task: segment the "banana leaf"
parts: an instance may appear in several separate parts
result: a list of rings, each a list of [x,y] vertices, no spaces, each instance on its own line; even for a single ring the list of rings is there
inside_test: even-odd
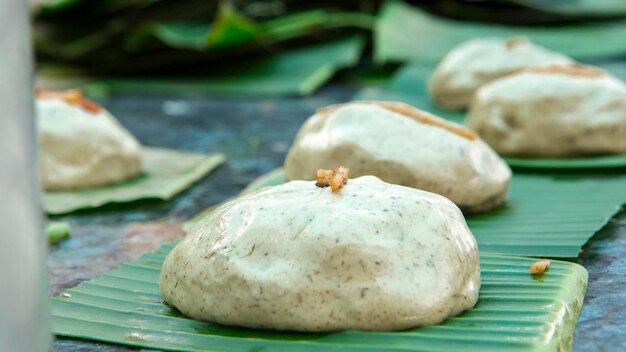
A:
[[[505,157],[504,159],[508,165],[514,168],[550,169],[582,169],[611,168],[626,168],[626,155],[610,155],[608,156],[600,156],[576,158],[556,159],[530,158],[515,158]]]
[[[358,28],[370,30],[374,27],[375,17],[369,14],[345,12],[334,12],[322,10],[313,10],[291,14],[257,24],[238,14],[231,5],[220,11],[214,24],[207,22],[166,22],[156,23],[146,28],[141,28],[128,38],[129,46],[133,51],[146,45],[148,38],[152,36],[167,46],[177,49],[185,49],[201,51],[230,47],[240,45],[254,41],[265,45],[301,37],[316,32],[337,28]]]
[[[222,163],[225,159],[224,155],[220,154],[207,155],[176,151],[165,149],[144,147],[142,151],[143,163],[143,173],[133,179],[117,184],[94,188],[88,188],[65,191],[43,191],[42,199],[45,211],[49,214],[63,214],[78,210],[95,208],[112,203],[124,203],[146,199],[167,200],[186,189],[192,184],[207,174]]]
[[[340,75],[338,81],[354,86],[361,87],[384,87],[390,84],[393,78],[397,68],[390,65],[384,66],[375,65],[367,60],[358,66],[344,72]]]
[[[249,42],[255,38],[261,30],[259,26],[253,22],[238,13],[231,2],[224,2],[218,11],[216,19],[207,37],[207,47],[218,48],[222,48],[234,46]]]
[[[64,222],[57,222],[53,221],[48,223],[45,229],[49,244],[55,244],[70,237],[71,235],[71,228],[69,224]]]
[[[331,78],[340,69],[352,66],[358,63],[364,44],[363,38],[354,36],[325,43],[298,48],[261,58],[248,60],[234,65],[220,67],[213,75],[201,78],[187,79],[164,78],[158,79],[150,78],[110,79],[91,82],[85,86],[86,93],[91,96],[101,96],[109,93],[134,92],[163,94],[168,93],[179,94],[183,92],[193,92],[207,94],[230,95],[309,95]]]
[[[45,16],[62,14],[79,6],[84,5],[89,1],[81,0],[35,0],[35,16]],[[92,0],[90,5],[92,6],[95,13],[112,13],[131,6],[138,1],[134,0],[114,0],[94,1]]]
[[[355,12],[337,12],[317,9],[279,17],[271,20],[263,22],[263,37],[272,37],[282,39],[280,40],[290,39],[310,33],[314,30],[324,30],[344,27],[345,28],[354,28],[367,30],[371,30],[374,28],[376,17],[367,13]]]
[[[149,26],[140,28],[133,34],[128,37],[127,47],[133,51],[138,51],[147,45],[144,43],[152,36],[156,38],[164,44],[172,48],[179,49],[203,50],[207,47],[207,38],[211,28],[211,23],[195,22],[176,22],[172,23],[156,23]]]
[[[514,173],[506,203],[494,210],[483,214],[466,215],[466,221],[476,239],[481,252],[514,255],[570,258],[578,257],[581,247],[616,214],[626,202],[626,176],[617,176],[611,175],[588,177],[555,174],[539,175]],[[242,194],[253,192],[263,187],[285,183],[284,170],[280,168],[260,177],[249,185]],[[184,224],[186,230],[191,229],[195,223],[210,212],[214,207],[202,212]]]
[[[618,20],[600,24],[594,23],[567,25],[556,27],[510,27],[492,24],[459,21],[437,17],[400,1],[389,1],[383,6],[375,30],[374,57],[379,62],[400,62],[412,60],[433,64],[441,60],[452,48],[469,39],[483,37],[497,37],[506,38],[516,36],[525,36],[538,44],[581,60],[599,59],[618,56],[626,54],[626,46],[623,41],[626,36],[626,20]]]
[[[230,2],[225,2],[219,7],[213,22],[159,22],[140,26],[127,40],[127,47],[135,52],[146,46],[145,42],[152,36],[158,39],[164,44],[176,49],[205,50],[212,48],[225,48],[244,44],[255,39],[262,31],[260,26],[240,14]]]
[[[545,12],[567,15],[598,16],[626,16],[626,2],[622,0],[505,0],[507,1],[531,8]]]
[[[188,319],[178,311],[164,304],[159,289],[159,276],[163,260],[176,243],[168,244],[96,279],[86,282],[51,299],[52,331],[59,336],[96,340],[144,348],[183,351],[351,351],[355,350],[374,351],[382,350],[389,351],[425,350],[432,351],[476,350],[485,351],[530,351],[569,350],[586,289],[588,274],[582,266],[570,262],[553,261],[548,271],[537,278],[527,272],[535,259],[482,254],[480,258],[482,284],[478,303],[474,308],[447,320],[441,325],[418,328],[399,332],[371,332],[349,331],[329,333],[304,333],[263,331],[225,326]]]
[[[242,11],[237,10],[231,1],[206,4],[196,0],[179,3],[148,0],[102,0],[94,3],[79,1],[66,12],[62,11],[61,15],[38,17],[34,32],[34,40],[40,62],[73,65],[90,74],[102,77],[114,75],[162,74],[171,75],[187,70],[192,75],[216,62],[231,63],[233,58],[241,61],[248,57],[286,50],[282,46],[337,38],[338,34],[354,34],[357,29],[372,30],[376,16],[355,11],[353,3],[329,9],[309,5],[280,10],[281,16],[257,16],[251,9],[258,6],[238,4]],[[99,15],[98,7],[122,7],[119,11],[112,14],[103,12]]]
[[[84,0],[46,0],[41,3],[41,9],[48,9],[55,10],[64,9],[73,6],[75,6],[83,1]]]

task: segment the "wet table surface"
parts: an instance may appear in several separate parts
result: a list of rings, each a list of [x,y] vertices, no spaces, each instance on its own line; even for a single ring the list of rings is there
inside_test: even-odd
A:
[[[72,224],[73,237],[51,248],[47,264],[51,283],[51,294],[55,294],[99,275],[156,248],[161,244],[182,236],[181,223],[198,212],[235,195],[253,179],[282,165],[289,146],[302,123],[318,107],[348,100],[356,91],[352,88],[335,84],[307,98],[245,99],[226,99],[193,95],[169,96],[139,96],[135,95],[111,96],[101,102],[145,145],[200,152],[221,152],[227,155],[227,162],[181,195],[168,202],[156,202],[130,207],[100,209],[55,218]],[[626,351],[626,212],[622,212],[584,247],[584,253],[576,260],[589,271],[589,285],[580,319],[575,334],[573,351]],[[57,339],[53,351],[96,351],[107,352],[136,350],[128,347],[71,339]]]

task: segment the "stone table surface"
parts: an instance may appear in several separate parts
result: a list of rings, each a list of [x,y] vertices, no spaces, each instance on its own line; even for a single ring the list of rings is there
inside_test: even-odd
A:
[[[109,97],[101,102],[145,145],[201,152],[222,152],[228,156],[226,163],[185,192],[168,202],[143,203],[139,206],[108,208],[57,217],[56,219],[72,224],[73,237],[51,247],[47,264],[51,283],[51,294],[55,294],[113,269],[119,265],[182,235],[181,223],[203,209],[235,195],[253,179],[282,165],[287,150],[301,124],[319,107],[348,100],[356,92],[351,86],[333,85],[309,97],[227,99],[195,95],[165,96],[122,95]],[[623,212],[589,242],[578,260],[589,272],[589,285],[580,319],[575,334],[573,351],[626,351],[626,242],[626,212]],[[136,350],[128,347],[71,339],[57,339],[53,351],[94,351],[107,352]]]

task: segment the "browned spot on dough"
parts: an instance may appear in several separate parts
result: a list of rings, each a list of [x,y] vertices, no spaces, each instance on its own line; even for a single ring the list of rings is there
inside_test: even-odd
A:
[[[588,66],[577,64],[554,64],[550,65],[528,68],[520,71],[519,73],[527,72],[534,73],[551,73],[567,75],[571,76],[588,77],[602,77],[606,75],[602,70]]]
[[[55,99],[64,101],[71,104],[76,104],[80,102],[83,98],[83,94],[81,90],[77,89],[73,89],[61,91],[58,91],[46,89],[36,89],[35,94],[36,98],[41,99]]]
[[[531,42],[525,37],[515,37],[508,39],[505,43],[506,49],[512,49],[520,46],[527,45]]]
[[[344,106],[352,104],[373,105],[381,107],[388,110],[411,118],[419,122],[429,125],[439,127],[470,140],[474,140],[478,138],[477,134],[470,130],[431,115],[425,112],[406,104],[395,102],[356,101],[349,103],[332,105],[318,109],[317,112],[321,114],[329,114]]]
[[[55,99],[65,101],[66,103],[75,105],[80,107],[89,112],[98,113],[102,108],[101,106],[87,99],[83,96],[82,90],[78,89],[73,89],[61,91],[57,91],[46,89],[36,89],[35,95],[37,99]]]

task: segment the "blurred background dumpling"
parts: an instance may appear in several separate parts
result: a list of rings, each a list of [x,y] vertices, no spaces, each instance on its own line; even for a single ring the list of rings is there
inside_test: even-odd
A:
[[[432,76],[429,83],[430,94],[438,105],[447,108],[455,109],[467,107],[477,89],[481,86],[493,80],[525,68],[550,64],[564,64],[573,62],[567,56],[551,51],[532,43],[527,38],[512,38],[507,40],[492,38],[481,38],[466,41],[449,52],[437,67]]]
[[[107,110],[83,98],[79,91],[56,92],[40,91],[36,100],[36,108],[40,149],[39,164],[41,182],[46,190],[60,190],[100,186],[123,181],[139,174],[141,170],[140,144]]]
[[[603,71],[592,67],[577,65],[558,66],[557,65],[530,69],[495,81],[481,88],[476,95],[468,112],[467,125],[474,130],[499,153],[508,156],[543,157],[566,157],[626,153],[626,84]]]

